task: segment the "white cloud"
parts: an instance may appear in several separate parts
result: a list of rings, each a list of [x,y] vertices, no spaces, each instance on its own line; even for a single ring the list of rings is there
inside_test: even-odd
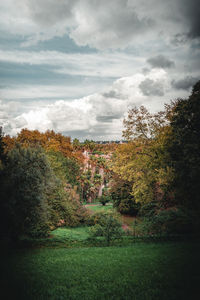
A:
[[[102,93],[96,93],[76,100],[68,101],[61,100],[44,106],[37,109],[31,109],[25,112],[22,111],[16,115],[8,114],[9,106],[4,105],[5,116],[2,120],[4,125],[4,130],[12,135],[19,131],[23,128],[36,129],[43,131],[50,129],[81,138],[106,139],[121,139],[122,123],[123,119],[127,112],[127,110],[135,105],[145,105],[152,110],[157,110],[158,108],[162,108],[163,103],[170,100],[168,95],[169,81],[167,77],[167,73],[163,70],[159,69],[155,69],[145,75],[141,73],[136,74],[132,76],[121,78],[115,81],[111,87]],[[162,81],[163,88],[166,93],[165,97],[152,96],[151,100],[140,91],[140,83],[147,79],[154,81],[152,82]]]

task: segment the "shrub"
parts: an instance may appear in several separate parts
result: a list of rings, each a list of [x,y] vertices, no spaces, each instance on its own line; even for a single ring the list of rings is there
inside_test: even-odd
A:
[[[158,206],[153,206],[155,207],[149,205],[149,209],[145,208],[143,211],[143,216],[145,215],[142,220],[141,223],[136,226],[136,231],[140,234],[144,235],[155,234],[186,234],[194,232],[194,222],[192,217],[185,211],[181,208],[172,207],[167,209],[158,209]]]
[[[99,223],[102,217],[103,218],[105,214],[105,212],[96,212],[94,213],[88,217],[87,224],[87,225],[92,226],[93,226]]]
[[[108,246],[109,246],[111,241],[115,239],[117,239],[121,237],[122,233],[121,223],[119,221],[116,217],[115,215],[109,213],[105,214],[106,213],[102,214],[101,215],[98,220],[98,223],[92,227],[90,229],[90,233],[91,237],[102,237],[105,239],[107,247]]]
[[[192,221],[188,214],[182,209],[173,207],[168,209],[158,211],[158,213],[154,216],[152,220],[153,226],[153,230],[155,231],[159,231],[163,232],[167,234],[181,234],[190,233],[192,230]]]
[[[99,198],[99,201],[103,206],[107,205],[105,204],[111,201],[111,197],[108,195],[103,195]]]
[[[50,225],[54,227],[66,226],[75,227],[81,224],[86,222],[88,215],[87,211],[84,206],[81,205],[79,199],[76,188],[74,188],[69,184],[63,185],[61,182],[60,185],[56,186],[54,190],[48,195],[48,203],[50,208],[49,211],[49,215]]]
[[[132,199],[128,198],[129,199],[122,199],[117,209],[118,209],[118,211],[122,214],[126,214],[134,216],[136,216],[138,212],[139,206],[140,204],[139,203],[135,203]]]
[[[150,202],[146,204],[141,207],[139,211],[139,216],[148,218],[153,217],[156,213],[156,211],[160,209],[160,205],[158,203],[154,202]]]

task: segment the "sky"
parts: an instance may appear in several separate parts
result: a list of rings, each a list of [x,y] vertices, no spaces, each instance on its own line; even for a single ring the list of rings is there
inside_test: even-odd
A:
[[[100,140],[122,140],[123,120],[127,115],[127,111],[133,107],[143,105],[153,112],[164,109],[164,104],[176,99],[188,97],[195,82],[200,79],[200,6],[198,0],[100,0],[0,0],[0,123],[5,133],[14,136],[24,128],[32,130],[37,129],[43,132],[48,129],[60,132],[72,138]]]

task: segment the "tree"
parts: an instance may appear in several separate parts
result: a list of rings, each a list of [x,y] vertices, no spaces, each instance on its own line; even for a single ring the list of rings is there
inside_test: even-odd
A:
[[[147,203],[156,200],[164,201],[165,203],[171,201],[170,189],[171,181],[173,177],[173,169],[170,164],[168,155],[166,151],[166,147],[170,131],[169,121],[167,116],[168,112],[167,110],[155,114],[151,114],[142,106],[139,108],[134,108],[128,112],[128,118],[124,120],[125,129],[123,132],[123,136],[128,139],[128,143],[119,146],[113,159],[112,170],[122,179],[131,183],[132,185],[132,190],[131,194],[136,202]]]
[[[86,150],[91,151],[93,151],[94,150],[96,146],[94,141],[92,140],[90,140],[86,139],[83,144],[83,146]]]
[[[1,126],[0,128],[0,168],[1,170],[1,165],[4,161],[5,162],[6,157],[5,152],[5,144],[3,140],[3,130]]]
[[[29,147],[27,148],[22,148],[18,143],[15,148],[8,153],[7,157],[7,161],[3,171],[2,177],[1,194],[2,195],[0,207],[1,215],[0,219],[1,225],[1,233],[7,235],[13,239],[18,239],[20,236],[25,234],[31,236],[41,236],[46,235],[48,231],[48,227],[47,223],[48,219],[47,212],[47,203],[45,197],[45,193],[48,186],[48,183],[52,176],[52,172],[46,157],[43,151],[40,147],[34,148]]]
[[[91,228],[90,233],[92,237],[96,237],[100,236],[104,237],[106,241],[106,245],[109,246],[112,240],[120,238],[122,234],[122,229],[121,224],[118,220],[113,214],[109,213],[105,214],[106,213],[102,214],[98,221],[98,224],[95,225]]]
[[[185,206],[189,208],[200,209],[200,203],[199,199],[200,191],[200,120],[200,81],[194,85],[191,96],[187,99],[179,99],[173,103],[173,109],[170,117],[172,132],[171,137],[171,141],[168,145],[168,149],[173,166],[175,170],[174,186],[177,203]]]
[[[79,140],[80,139],[75,138],[73,141],[73,148],[76,150],[81,150],[81,144]]]
[[[123,214],[134,215],[134,216],[137,214],[139,207],[134,198],[132,194],[132,183],[126,180],[124,180],[117,175],[113,174],[112,182],[110,191],[112,202],[113,200],[113,206],[116,207],[119,212]]]

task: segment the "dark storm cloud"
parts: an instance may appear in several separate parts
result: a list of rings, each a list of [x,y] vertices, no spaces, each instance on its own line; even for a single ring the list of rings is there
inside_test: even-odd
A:
[[[139,87],[144,96],[163,96],[164,94],[164,89],[163,85],[159,82],[155,81],[152,80],[147,78],[148,79],[146,79],[140,83]]]
[[[179,90],[180,89],[187,90],[191,88],[200,78],[189,76],[187,76],[183,78],[178,80],[173,80],[171,83],[174,88]]]
[[[175,63],[174,62],[163,55],[158,55],[153,57],[152,57],[148,59],[147,58],[147,62],[153,67],[151,68],[161,68],[165,69],[167,68],[171,68],[175,66]]]
[[[61,0],[57,1],[53,0],[21,0],[26,3],[26,7],[30,18],[38,27],[37,39],[44,40],[44,36],[46,33],[46,39],[49,39],[48,35],[53,27],[54,29],[53,36],[49,35],[51,37],[56,36],[62,36],[65,34],[69,34],[70,36],[78,45],[94,47],[99,49],[114,48],[123,48],[129,45],[130,42],[134,37],[147,32],[152,28],[154,28],[155,22],[148,14],[142,15],[137,12],[137,7],[130,5],[129,1],[125,0],[103,0],[99,1]],[[30,43],[25,43],[26,47]]]
[[[190,27],[188,33],[188,37],[193,38],[199,38],[200,36],[200,5],[199,0],[178,0],[180,11],[186,19],[186,21],[188,21]]]

